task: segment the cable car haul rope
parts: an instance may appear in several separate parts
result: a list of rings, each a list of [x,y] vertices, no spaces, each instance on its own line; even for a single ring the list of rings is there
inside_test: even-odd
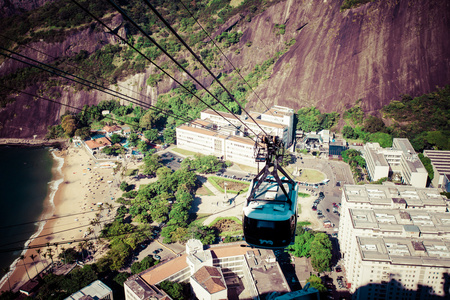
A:
[[[265,161],[265,166],[256,176],[251,183],[247,199],[244,205],[243,212],[243,228],[245,240],[249,245],[257,247],[274,249],[287,247],[294,240],[298,213],[297,205],[298,195],[298,183],[292,180],[285,170],[281,168],[279,163],[283,157],[284,145],[279,137],[266,135],[260,138],[259,145],[255,143],[256,155],[256,161],[261,162]],[[278,172],[284,176],[280,178]]]

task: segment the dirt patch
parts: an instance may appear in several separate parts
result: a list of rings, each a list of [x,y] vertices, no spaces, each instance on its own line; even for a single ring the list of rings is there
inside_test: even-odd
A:
[[[236,221],[228,219],[223,219],[218,221],[212,226],[215,227],[220,233],[229,232],[234,232],[242,229],[242,225],[237,223]]]
[[[247,183],[236,181],[229,180],[225,180],[221,178],[213,178],[214,181],[218,184],[220,188],[224,190],[225,188],[225,182],[228,191],[234,191],[238,192],[243,190],[247,190],[249,186],[249,184]]]

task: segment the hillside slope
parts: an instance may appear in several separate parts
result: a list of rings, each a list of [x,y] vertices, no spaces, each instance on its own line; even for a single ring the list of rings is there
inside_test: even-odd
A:
[[[337,111],[341,112],[362,98],[361,107],[367,112],[374,113],[384,105],[406,93],[415,96],[431,91],[450,82],[450,4],[447,0],[414,0],[376,1],[351,10],[339,12],[341,1],[289,0],[278,2],[247,21],[244,13],[231,18],[214,32],[215,37],[226,29],[240,30],[243,34],[238,44],[226,49],[227,56],[245,75],[286,47],[286,43],[295,39],[295,44],[275,62],[271,75],[266,80],[262,80],[256,90],[261,99],[268,105],[275,104],[288,106],[296,109],[313,105],[326,112]],[[29,96],[17,94],[14,101],[0,111],[0,137],[20,137],[45,136],[47,126],[58,123],[60,117],[67,109],[56,104],[42,101],[35,101]],[[64,42],[36,43],[32,46],[47,50],[57,55],[70,55],[84,47],[91,53],[105,43],[118,43],[109,35],[92,27]],[[170,79],[164,79],[153,88],[145,83],[155,67],[147,67],[143,73],[130,76],[111,88],[118,88],[124,93],[154,104],[158,95],[167,92],[176,85]],[[112,97],[95,91],[79,91],[54,85],[45,92],[54,96],[55,100],[81,108],[85,104],[94,104]],[[5,74],[21,66],[13,62],[6,61],[0,67],[0,73]],[[232,67],[222,61],[217,63],[216,74],[220,72],[231,73]],[[255,95],[250,95],[247,108],[262,109],[261,103],[257,102]],[[195,73],[202,83],[209,85],[213,80],[197,69]],[[31,86],[26,90],[33,94],[40,86]],[[121,21],[117,15],[111,23],[118,25]],[[187,78],[181,74],[175,75],[183,81]],[[34,54],[36,58],[44,59],[42,55]],[[286,29],[281,32],[280,27],[283,23]],[[27,55],[34,55],[28,50]]]

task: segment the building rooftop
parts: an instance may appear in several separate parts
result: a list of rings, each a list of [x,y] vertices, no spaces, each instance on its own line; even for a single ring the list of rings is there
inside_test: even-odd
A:
[[[220,111],[219,113],[216,112],[211,109],[207,109],[201,112],[203,113],[220,117],[222,116],[228,119],[238,120],[237,119],[239,118],[234,115],[230,113],[226,112],[224,112]],[[218,114],[220,113],[220,115]]]
[[[261,119],[256,119],[255,122],[261,126],[265,126],[275,128],[283,128],[288,127],[285,125],[276,123],[268,121],[260,120]],[[245,120],[244,121],[245,124],[249,124],[253,125],[256,123],[251,119],[250,118]]]
[[[211,294],[213,294],[226,289],[226,285],[225,280],[222,273],[218,267],[203,266],[191,277],[207,291]]]
[[[70,296],[65,299],[66,300],[73,300],[86,299],[86,296],[90,296],[93,299],[104,299],[107,295],[112,294],[112,290],[100,280],[96,280],[87,286],[76,292]]]
[[[382,261],[393,264],[421,266],[446,267],[450,267],[450,242],[439,239],[425,239],[413,238],[391,237],[363,237],[357,236],[356,239],[361,256],[363,260]]]
[[[253,277],[259,295],[266,295],[273,292],[287,293],[291,291],[287,282],[272,250],[261,249],[248,250],[245,256]]]
[[[179,129],[189,131],[201,134],[210,136],[214,136],[218,134],[216,133],[218,132],[202,128],[187,126],[188,125],[183,125],[177,128]]]
[[[450,175],[450,151],[432,150],[424,150],[424,154],[425,156],[430,158],[432,164],[439,174],[445,174]]]
[[[384,185],[345,185],[343,188],[343,192],[347,202],[351,204],[362,204],[371,205],[375,208],[389,207],[396,208],[425,208],[446,211],[447,203],[437,189],[431,188],[418,188],[410,186],[396,185],[392,186]]]
[[[160,263],[157,265],[140,273],[139,276],[148,284],[155,285],[162,281],[168,277],[188,267],[186,260],[186,254],[182,255],[174,258]]]
[[[128,286],[140,299],[145,300],[150,299],[167,300],[171,299],[164,291],[160,290],[155,286],[151,285],[146,282],[138,275],[133,275],[125,281],[124,285]]]
[[[444,212],[427,211],[415,210],[390,209],[349,209],[350,216],[354,229],[370,229],[379,232],[388,231],[392,233],[396,231],[400,233],[405,232],[418,232],[419,235],[436,236],[450,236],[450,212]]]
[[[294,114],[294,110],[286,107],[276,106],[273,106],[262,114],[278,116],[277,115],[287,116],[291,116]]]
[[[93,140],[89,140],[84,143],[91,149],[99,148],[101,147],[108,146],[112,144],[110,140],[109,139],[105,137],[103,137]]]
[[[374,162],[375,166],[384,166],[388,167],[389,165],[385,157],[381,152],[380,154],[377,150],[379,149],[379,144],[377,143],[368,143],[366,148],[365,146],[365,149],[366,153],[372,157]],[[378,144],[378,148],[377,146]]]

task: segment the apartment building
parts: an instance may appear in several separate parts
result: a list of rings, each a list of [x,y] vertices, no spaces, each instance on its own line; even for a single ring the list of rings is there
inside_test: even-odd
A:
[[[255,144],[252,139],[233,135],[226,135],[221,133],[224,131],[218,131],[184,125],[176,128],[177,146],[182,149],[192,151],[206,155],[213,155],[232,162],[239,163],[257,168],[257,164],[255,161]]]
[[[165,280],[176,282],[189,282],[197,299],[259,299],[260,295],[266,295],[272,292],[277,292],[281,294],[288,293],[290,289],[272,250],[258,249],[252,249],[245,247],[241,247],[241,243],[235,243],[209,246],[205,249],[200,240],[190,239],[186,245],[186,253],[175,258],[161,263],[147,270],[132,276],[124,283],[125,294],[126,300],[149,299],[144,296],[160,295],[157,299],[162,299],[163,295],[154,286]]]
[[[403,182],[416,187],[425,187],[427,182],[428,173],[419,158],[408,139],[404,138],[393,138],[393,148],[383,148],[377,143],[368,143],[364,146],[366,163],[370,178],[374,181],[384,177],[388,177],[390,172],[400,174]]]
[[[294,112],[292,109],[280,106],[274,106],[263,113],[252,112],[248,115],[236,116],[232,114],[223,112],[218,113],[210,109],[207,109],[201,113],[200,119],[207,120],[221,127],[228,126],[231,124],[240,128],[243,135],[249,135],[251,136],[258,135],[263,131],[271,135],[275,135],[281,138],[287,147],[291,146],[293,139],[293,132]]]
[[[424,156],[430,158],[434,173],[434,177],[432,183],[434,187],[442,189],[443,191],[450,192],[450,151],[432,150],[424,150]]]
[[[384,185],[347,185],[343,187],[339,242],[344,262],[348,286],[356,299],[431,299],[448,295],[445,285],[450,275],[450,214],[447,207],[447,203],[437,189],[418,188],[406,186]]]

